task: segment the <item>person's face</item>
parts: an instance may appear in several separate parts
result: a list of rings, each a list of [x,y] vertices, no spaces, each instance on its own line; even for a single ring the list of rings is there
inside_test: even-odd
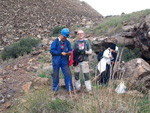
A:
[[[84,32],[78,32],[77,36],[78,34],[79,39],[83,39],[84,37]]]
[[[61,33],[61,41],[65,41],[66,40],[66,36],[65,38]]]

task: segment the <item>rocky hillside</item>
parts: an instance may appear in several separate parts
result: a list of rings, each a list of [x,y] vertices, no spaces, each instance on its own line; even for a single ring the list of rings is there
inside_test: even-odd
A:
[[[18,40],[23,37],[30,36],[41,38],[49,37],[50,33],[51,35],[52,29],[56,26],[65,26],[69,27],[80,23],[83,19],[90,20],[94,20],[92,21],[98,20],[102,18],[102,16],[90,6],[84,2],[80,2],[79,0],[18,0],[1,0],[0,3],[1,7],[0,8],[0,16],[1,14],[0,23],[0,45],[3,44],[3,45],[10,44],[13,42]]]
[[[129,14],[114,17],[107,19],[103,19],[106,21],[102,22],[101,20],[101,24],[93,31],[105,31],[96,37],[90,38],[94,45],[94,48],[95,52],[98,52],[102,50],[102,47],[106,47],[104,48],[110,47],[111,44],[114,43],[118,44],[120,47],[123,46],[127,47],[129,50],[140,49],[138,54],[140,53],[141,55],[137,56],[142,58],[145,60],[150,64],[150,10],[147,10],[138,12],[130,14]],[[109,34],[110,31],[112,31],[112,35],[111,33]],[[128,18],[131,17],[133,18]],[[127,52],[129,52],[128,50]],[[136,56],[135,54],[134,56]]]

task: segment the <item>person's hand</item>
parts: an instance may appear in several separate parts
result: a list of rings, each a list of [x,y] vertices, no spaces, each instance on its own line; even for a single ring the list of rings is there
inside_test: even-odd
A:
[[[112,61],[111,60],[112,64],[116,64],[114,63],[116,62]]]
[[[69,53],[66,53],[66,55],[71,55],[71,52],[67,52]]]
[[[66,56],[67,54],[68,53],[62,52],[61,51],[61,55]]]
[[[111,55],[108,57],[111,59],[114,57]]]

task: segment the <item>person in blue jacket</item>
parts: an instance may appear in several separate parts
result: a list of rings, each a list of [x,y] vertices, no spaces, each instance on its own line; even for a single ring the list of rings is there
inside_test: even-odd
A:
[[[53,57],[52,59],[53,61],[53,84],[52,88],[54,92],[57,92],[59,88],[59,70],[61,66],[61,69],[64,75],[64,78],[66,89],[68,92],[73,90],[72,80],[72,76],[69,66],[69,55],[70,55],[72,50],[70,42],[67,39],[67,38],[69,35],[69,30],[67,28],[63,28],[61,31],[61,33],[59,37],[52,42],[54,43],[52,43],[50,51]]]

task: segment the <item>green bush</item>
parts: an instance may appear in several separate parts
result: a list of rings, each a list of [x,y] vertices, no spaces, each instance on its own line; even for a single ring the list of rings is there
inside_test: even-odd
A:
[[[133,50],[129,49],[126,47],[124,47],[124,50],[122,56],[122,60],[126,62],[127,62],[131,60],[136,58],[140,58],[142,54],[140,50],[140,49],[135,47]],[[120,48],[120,47],[119,46],[119,48]]]
[[[63,26],[56,26],[53,31],[52,35],[50,36],[54,36],[58,37],[60,33],[60,31],[65,27]]]
[[[5,47],[1,55],[1,57],[4,61],[5,60],[12,58],[17,58],[19,56],[23,56],[25,53],[28,54],[32,51],[32,48],[37,46],[39,42],[39,40],[29,37],[25,38],[22,38],[20,41],[13,44],[9,46]]]

